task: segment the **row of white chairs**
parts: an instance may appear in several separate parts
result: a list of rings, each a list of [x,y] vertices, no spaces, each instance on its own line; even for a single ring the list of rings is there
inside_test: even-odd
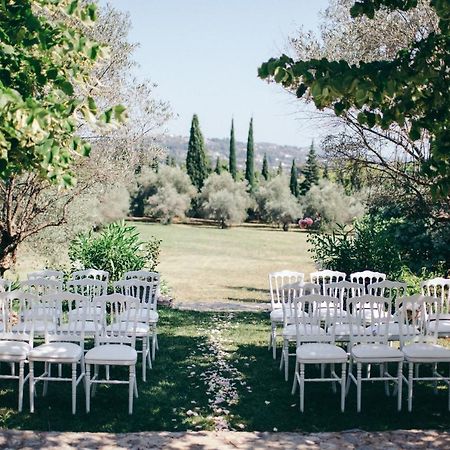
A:
[[[412,411],[413,391],[414,381],[425,381],[442,382],[450,386],[450,377],[439,373],[438,364],[450,364],[450,349],[438,344],[438,328],[443,306],[443,299],[419,294],[399,297],[395,300],[397,316],[393,317],[391,311],[391,300],[383,297],[366,294],[348,299],[349,344],[347,350],[336,341],[336,326],[342,319],[339,298],[318,294],[296,296],[287,300],[285,308],[291,309],[294,320],[296,345],[296,356],[295,374],[292,392],[299,386],[300,390],[300,410],[304,412],[304,403],[305,381],[320,382],[329,381],[341,384],[341,411],[345,409],[345,398],[352,381],[357,386],[357,412],[361,410],[362,381],[385,381],[386,394],[389,394],[388,382],[394,382],[398,411],[402,405],[402,383],[406,382],[408,389],[408,410]],[[305,377],[305,367],[312,364],[331,365],[331,377],[325,377],[323,370],[320,377],[309,379]],[[400,349],[388,344],[391,337],[390,327],[394,327],[400,344]],[[375,376],[369,370],[372,365],[380,365],[380,376]],[[431,365],[431,373],[420,374],[419,369],[423,365]],[[367,366],[368,374],[364,378],[362,374],[363,366]],[[403,375],[403,366],[406,362],[408,368],[407,375]],[[341,365],[340,375],[336,373],[335,365]],[[391,375],[390,370],[394,364],[397,372]],[[448,404],[450,410],[450,388]],[[352,368],[356,365],[356,375]]]
[[[30,411],[34,413],[35,387],[41,380],[44,384],[44,393],[46,393],[48,381],[70,381],[72,388],[72,414],[76,413],[77,386],[83,380],[85,385],[86,411],[90,412],[90,407],[92,386],[99,383],[116,384],[129,384],[129,414],[133,412],[133,395],[137,396],[137,386],[135,372],[137,357],[135,345],[143,305],[137,298],[117,293],[99,296],[90,299],[82,295],[66,292],[39,296],[17,290],[0,294],[2,329],[0,333],[0,361],[11,363],[11,373],[0,376],[1,378],[18,380],[18,410],[22,411],[24,383],[29,382],[30,402]],[[91,320],[95,330],[95,346],[85,353],[85,327]],[[117,380],[110,377],[110,366],[128,366],[128,380]],[[44,329],[44,343],[34,347],[35,329],[40,330]],[[63,377],[62,368],[65,364],[71,366],[71,377]],[[44,363],[44,370],[40,375],[35,374],[35,363]],[[105,366],[106,378],[99,378],[99,366]],[[52,376],[52,365],[58,365],[58,376]],[[29,364],[29,372],[25,375],[25,363]],[[17,364],[19,369],[17,375],[15,368]],[[91,366],[95,367],[92,375]]]

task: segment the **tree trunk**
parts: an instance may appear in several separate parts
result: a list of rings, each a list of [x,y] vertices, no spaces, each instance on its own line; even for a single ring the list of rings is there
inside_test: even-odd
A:
[[[283,231],[288,231],[289,229],[289,223],[287,222],[285,223],[283,223]]]
[[[9,270],[15,265],[17,256],[18,245],[18,241],[17,237],[11,235],[5,230],[1,230],[0,251],[0,277],[3,277],[4,273]]]

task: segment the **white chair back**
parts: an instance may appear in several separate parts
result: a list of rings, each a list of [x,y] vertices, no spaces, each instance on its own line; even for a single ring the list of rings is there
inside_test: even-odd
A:
[[[278,309],[282,308],[282,292],[281,287],[288,284],[295,283],[300,283],[304,281],[304,273],[286,270],[282,271],[269,273],[269,287],[270,291],[271,303],[272,310]]]
[[[77,271],[72,272],[71,276],[72,280],[92,279],[105,282],[106,282],[107,285],[109,281],[109,272],[103,270],[93,269],[87,269],[83,270]]]
[[[135,346],[136,336],[137,316],[139,309],[139,300],[135,298],[118,293],[94,297],[93,302],[95,333],[95,341],[96,345],[109,344],[119,344]]]
[[[131,279],[137,279],[142,281],[151,282],[155,282],[159,283],[160,281],[160,274],[157,272],[148,271],[144,270],[138,270],[136,271],[131,271],[125,272],[124,276],[122,277],[126,280]]]
[[[351,298],[360,296],[365,294],[365,285],[360,283],[345,281],[338,281],[340,282],[329,283],[324,285],[325,295],[338,298],[343,302]]]
[[[325,294],[324,286],[327,284],[342,281],[344,281],[346,277],[346,273],[338,271],[328,270],[323,270],[310,273],[310,281],[313,283],[318,284],[322,287],[321,294]]]
[[[69,281],[66,283],[67,289],[70,292],[85,296],[92,300],[94,297],[104,295],[107,293],[107,282],[98,280],[91,278],[83,278]]]
[[[421,283],[421,290],[423,295],[424,295],[442,299],[442,313],[446,316],[441,315],[440,319],[450,319],[450,279],[439,277],[431,279],[427,280]]]
[[[30,280],[42,279],[59,280],[62,282],[64,278],[64,272],[55,270],[46,269],[44,270],[32,272],[27,274],[27,279]]]
[[[114,283],[114,288],[116,292],[119,292],[124,295],[139,299],[141,309],[142,308],[148,308],[152,310],[156,311],[157,307],[156,286],[157,288],[158,282],[156,281],[152,282],[142,281],[136,278],[134,279],[120,280]]]
[[[382,281],[386,279],[386,274],[384,273],[367,270],[359,272],[351,273],[350,276],[350,281],[356,283],[364,284],[366,286],[370,284]]]
[[[7,292],[11,291],[11,287],[12,285],[11,281],[1,278],[0,279],[0,293],[3,292]]]
[[[405,296],[407,291],[407,284],[403,282],[387,280],[387,279],[382,281],[373,283],[367,285],[367,292],[371,295],[379,296],[388,298],[394,300],[398,297]]]
[[[24,292],[28,292],[37,295],[44,295],[54,293],[63,292],[63,280],[53,279],[37,278],[35,279],[30,279],[20,282],[20,290]]]
[[[429,343],[436,343],[438,338],[438,332],[440,315],[442,311],[443,304],[442,299],[418,294],[401,297],[396,300],[396,306],[398,317],[398,321],[401,347],[406,344],[414,342]],[[429,325],[433,321],[433,326]]]

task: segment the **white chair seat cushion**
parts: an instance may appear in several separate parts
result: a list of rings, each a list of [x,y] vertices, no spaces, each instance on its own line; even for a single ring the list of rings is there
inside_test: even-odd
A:
[[[159,315],[157,311],[151,309],[149,310],[145,308],[141,308],[143,309],[140,309],[136,316],[136,320],[139,322],[144,323],[154,323],[158,322],[159,318]],[[128,315],[124,314],[120,316],[123,319],[127,319],[127,316]],[[130,317],[134,319],[134,315],[130,313]]]
[[[386,344],[380,344],[372,343],[370,344],[359,344],[352,347],[351,352],[352,356],[355,361],[369,362],[386,361],[394,361],[392,362],[401,361],[404,359],[403,353],[399,349],[391,347]]]
[[[125,329],[127,329],[130,336],[133,332],[133,324],[128,324],[128,326],[124,323],[121,324],[115,324],[109,325],[106,329],[109,331],[117,332],[121,331],[125,331]],[[137,323],[136,325],[135,332],[136,336],[140,337],[148,335],[149,333],[150,328],[148,324],[144,323]]]
[[[348,338],[349,338],[350,334],[350,324],[346,323],[336,323],[338,324],[334,324],[329,327],[330,334],[333,334],[330,332],[334,331],[335,336],[337,339]],[[360,335],[364,333],[364,327],[363,327],[359,325],[354,325],[352,326],[353,334],[356,335]]]
[[[28,359],[35,361],[54,361],[60,363],[70,363],[79,361],[82,355],[82,350],[80,346],[74,343],[68,342],[54,342],[52,343],[44,344],[34,348],[29,352]]]
[[[299,331],[301,335],[310,335],[314,336],[319,335],[326,335],[325,330],[318,325],[313,325],[305,327],[306,326],[299,324]],[[290,324],[283,328],[282,334],[283,338],[296,339],[296,324]]]
[[[428,329],[431,333],[435,332],[437,327],[437,329],[438,333],[444,335],[449,335],[450,337],[450,320],[439,320],[439,322],[433,321],[429,322]]]
[[[406,360],[411,361],[450,361],[450,349],[436,344],[426,343],[414,343],[409,345],[405,345],[402,350],[405,356]]]
[[[83,322],[79,321],[77,322],[70,324],[72,325],[67,324],[63,324],[60,326],[60,330],[66,332],[70,331],[71,332],[76,333],[80,333],[84,325],[84,332],[87,334],[94,334],[96,329],[95,323],[92,321],[85,321],[83,326]],[[101,331],[102,327],[99,323],[97,326],[98,331]]]
[[[88,351],[85,356],[85,362],[88,364],[94,364],[127,365],[132,365],[136,364],[137,358],[137,353],[135,349],[127,345],[115,344],[106,344],[104,345],[100,345],[93,348]]]
[[[276,309],[270,312],[270,320],[273,322],[278,322],[283,323],[284,318],[283,315],[283,310],[281,309]],[[301,311],[298,312],[299,317],[306,316],[307,318],[308,314]],[[287,315],[288,321],[289,319],[290,318],[294,319],[294,314],[292,314],[288,312]]]
[[[16,361],[25,360],[29,352],[32,348],[28,343],[20,341],[12,341],[4,340],[0,342],[0,360],[9,361],[13,360]]]
[[[328,362],[345,363],[347,360],[347,354],[344,349],[333,344],[325,343],[307,343],[299,346],[296,351],[297,362],[309,363]]]

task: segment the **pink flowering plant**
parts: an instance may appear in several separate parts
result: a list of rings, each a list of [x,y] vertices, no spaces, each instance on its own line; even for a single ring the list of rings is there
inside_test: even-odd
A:
[[[314,223],[313,219],[310,217],[305,217],[298,222],[301,229],[307,229],[311,227]]]

